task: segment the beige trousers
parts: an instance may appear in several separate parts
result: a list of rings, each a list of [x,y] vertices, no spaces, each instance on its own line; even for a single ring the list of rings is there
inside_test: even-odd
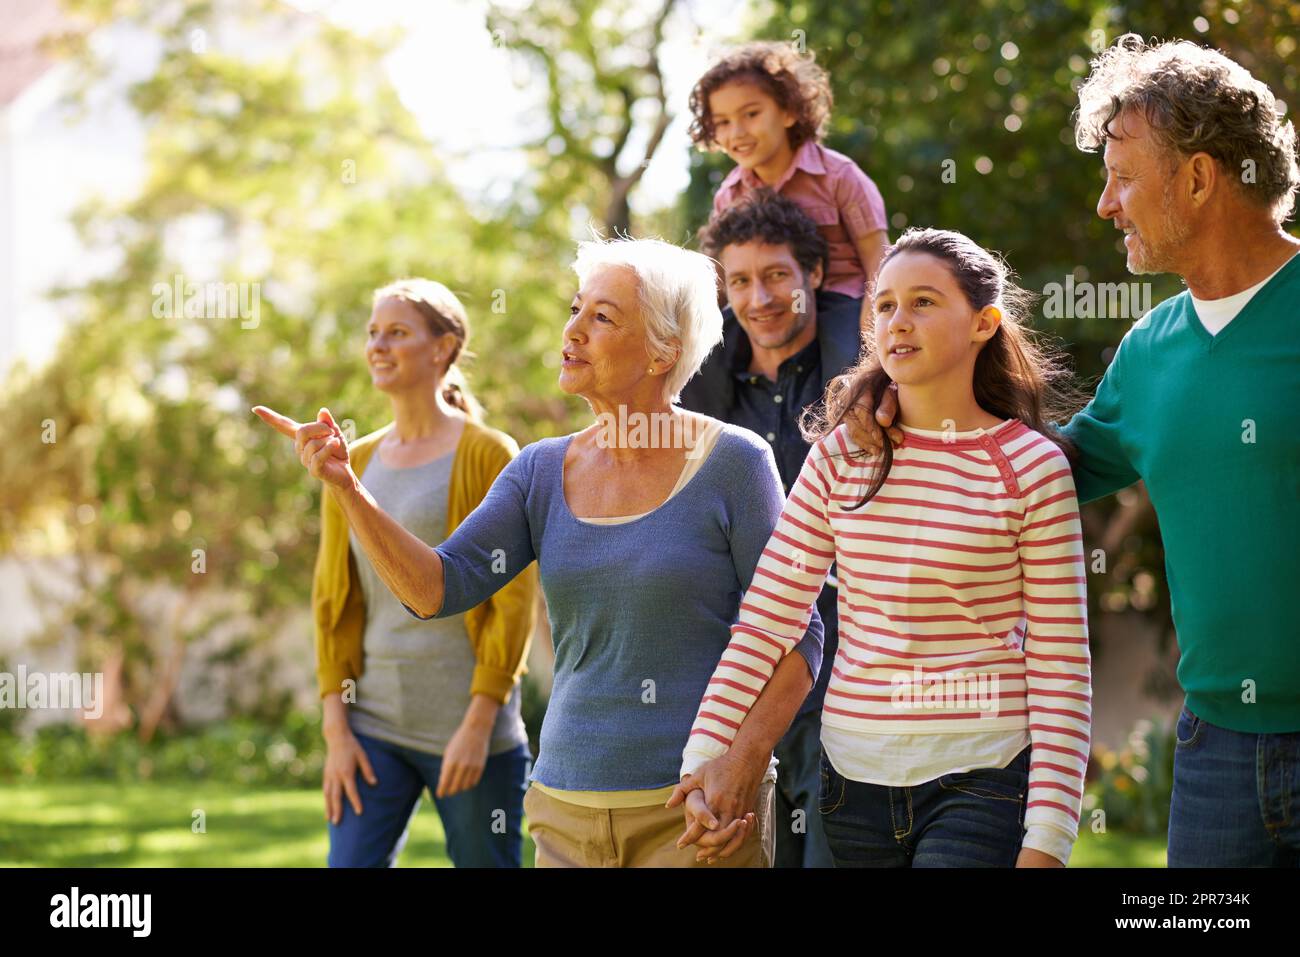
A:
[[[678,851],[675,842],[685,829],[682,807],[666,809],[661,805],[645,807],[604,809],[589,808],[563,801],[529,786],[523,805],[536,848],[535,867],[771,867],[774,853],[774,783],[766,781],[760,785],[757,809],[758,833],[750,836],[735,854],[714,864],[695,861],[699,848],[695,844]]]

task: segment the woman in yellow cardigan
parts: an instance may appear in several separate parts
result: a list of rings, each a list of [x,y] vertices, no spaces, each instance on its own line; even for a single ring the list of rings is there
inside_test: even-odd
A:
[[[531,761],[520,711],[519,681],[535,620],[535,565],[482,604],[452,619],[415,621],[391,594],[351,535],[340,507],[327,489],[322,495],[322,529],[312,597],[327,757],[323,783],[330,830],[329,866],[393,866],[426,785],[443,822],[454,866],[519,867],[522,853],[522,802]],[[373,385],[390,397],[394,421],[349,446],[353,466],[369,493],[407,529],[431,545],[443,541],[479,503],[496,477],[519,450],[509,435],[487,428],[456,364],[468,340],[468,320],[460,301],[441,283],[413,278],[376,290],[364,349]]]

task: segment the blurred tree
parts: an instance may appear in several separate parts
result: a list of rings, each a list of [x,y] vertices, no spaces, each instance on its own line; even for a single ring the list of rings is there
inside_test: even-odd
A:
[[[78,214],[77,226],[88,247],[117,251],[118,267],[87,285],[59,292],[74,319],[54,361],[36,374],[20,368],[7,384],[3,407],[17,434],[0,449],[0,546],[75,556],[80,598],[48,600],[50,635],[75,633],[95,670],[121,663],[121,692],[146,738],[172,713],[169,705],[189,641],[232,615],[251,622],[246,644],[276,633],[288,612],[305,609],[316,542],[319,487],[305,477],[290,448],[248,412],[258,402],[307,420],[324,404],[358,436],[387,421],[388,401],[371,387],[361,357],[372,289],[398,276],[423,275],[443,280],[463,297],[473,322],[472,348],[491,359],[468,368],[493,424],[527,441],[568,421],[574,409],[555,389],[555,344],[569,293],[566,234],[547,228],[556,218],[509,207],[489,222],[472,218],[389,84],[380,62],[392,39],[363,39],[273,0],[120,4],[74,0],[85,31],[62,39],[92,83],[107,76],[86,38],[112,22],[157,38],[157,70],[126,92],[147,128],[148,175],[139,194],[119,206],[93,202]],[[267,701],[268,717],[285,702]]]
[[[657,151],[671,121],[659,62],[665,26],[677,0],[659,0],[651,7],[633,0],[538,0],[524,8],[491,6],[487,22],[495,40],[525,57],[544,82],[546,91],[546,126],[541,134],[525,146],[538,178],[532,187],[541,203],[563,214],[575,204],[590,211],[601,210],[601,225],[616,233],[627,233],[631,227],[629,196]]]

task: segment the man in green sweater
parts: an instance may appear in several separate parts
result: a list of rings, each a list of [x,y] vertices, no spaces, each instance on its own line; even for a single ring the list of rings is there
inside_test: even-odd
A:
[[[1124,232],[1128,269],[1134,274],[1177,273],[1188,289],[1155,308],[1129,329],[1089,405],[1062,429],[1080,450],[1075,475],[1080,502],[1096,499],[1143,479],[1159,519],[1181,659],[1177,673],[1187,698],[1178,723],[1168,856],[1169,866],[1295,866],[1300,863],[1300,656],[1300,621],[1292,606],[1300,580],[1300,255],[1300,245],[1280,225],[1292,214],[1299,178],[1294,127],[1280,119],[1274,94],[1228,57],[1184,41],[1150,45],[1130,33],[1096,59],[1080,91],[1075,138],[1085,152],[1103,148],[1107,180],[1097,212]],[[892,424],[896,407],[889,393],[875,414],[882,426]],[[873,443],[868,420],[860,425],[864,445]]]

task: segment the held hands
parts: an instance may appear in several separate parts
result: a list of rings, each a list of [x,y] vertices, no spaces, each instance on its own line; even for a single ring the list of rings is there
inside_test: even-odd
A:
[[[897,391],[892,386],[885,390],[878,408],[873,409],[873,397],[865,393],[855,406],[847,410],[844,419],[851,439],[860,448],[873,455],[880,454],[886,434],[895,447],[902,443],[904,433],[894,424],[898,413]]]
[[[668,800],[666,807],[683,806],[686,829],[676,842],[679,849],[695,844],[700,848],[696,860],[711,862],[730,857],[759,829],[755,811],[758,792],[767,764],[767,755],[751,760],[733,749],[701,766],[695,773],[684,777]]]
[[[677,842],[677,847],[683,850],[694,842],[699,848],[696,858],[697,862],[713,863],[720,859],[729,857],[739,849],[750,834],[757,830],[757,821],[754,812],[747,812],[724,827],[709,809],[702,789],[688,791],[683,806],[687,829]],[[693,778],[688,775],[678,787],[692,787]]]
[[[326,484],[342,489],[350,488],[357,479],[351,469],[345,438],[328,410],[322,407],[315,422],[301,424],[264,406],[255,406],[252,411],[273,429],[294,440],[295,449],[302,463],[312,476],[321,480]]]

